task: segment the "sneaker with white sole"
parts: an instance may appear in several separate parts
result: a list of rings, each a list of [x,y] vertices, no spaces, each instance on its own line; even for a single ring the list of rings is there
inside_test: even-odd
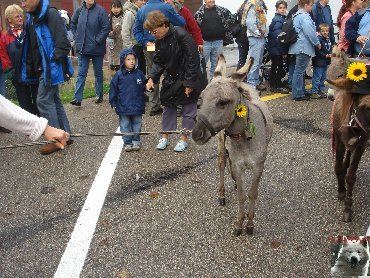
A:
[[[175,152],[181,152],[185,151],[186,148],[187,150],[188,144],[186,141],[180,140],[177,144],[174,149]]]
[[[140,144],[135,144],[135,142],[132,146],[132,150],[135,151],[139,151],[141,147]]]
[[[133,151],[133,145],[130,145],[128,144],[124,146],[124,150],[127,152],[129,152]]]
[[[169,144],[169,143],[168,139],[162,138],[161,140],[160,138],[158,145],[156,147],[157,150],[162,150],[166,149],[166,148]]]

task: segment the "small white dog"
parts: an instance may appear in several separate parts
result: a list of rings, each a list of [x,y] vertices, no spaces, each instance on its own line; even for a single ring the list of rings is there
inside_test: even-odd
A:
[[[342,245],[339,251],[335,264],[331,269],[331,274],[335,276],[367,276],[368,272],[370,256],[368,237],[359,237],[358,240],[349,240],[344,236],[342,239]]]

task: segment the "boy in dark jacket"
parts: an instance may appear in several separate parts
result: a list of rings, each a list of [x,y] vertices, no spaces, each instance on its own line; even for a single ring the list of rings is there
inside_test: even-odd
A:
[[[111,105],[119,116],[119,123],[121,132],[141,132],[142,122],[142,116],[145,112],[145,75],[137,68],[136,53],[130,48],[121,50],[120,55],[120,62],[121,68],[113,77],[110,84],[109,101]],[[140,148],[140,135],[136,134],[134,135],[127,135],[122,137],[125,151],[138,151]]]
[[[320,50],[316,49],[315,54],[316,56],[312,59],[313,71],[312,84],[312,88],[311,92],[312,94],[311,98],[319,99],[323,97],[323,93],[325,89],[324,81],[326,80],[326,76],[327,68],[331,61],[332,45],[330,39],[330,28],[328,24],[324,23],[319,25],[319,31],[320,35],[318,36],[321,46]]]
[[[287,56],[288,50],[286,46],[281,44],[278,39],[278,35],[282,32],[282,27],[285,20],[285,16],[287,8],[287,2],[283,0],[278,0],[275,6],[276,8],[276,13],[269,27],[268,42],[268,49],[272,62],[271,69],[270,90],[277,93],[281,93],[288,94],[289,90],[283,87],[282,82],[282,78],[284,77],[284,73],[283,58]]]

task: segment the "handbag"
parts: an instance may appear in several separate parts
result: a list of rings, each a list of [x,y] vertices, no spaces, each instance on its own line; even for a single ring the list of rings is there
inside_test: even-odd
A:
[[[180,100],[183,95],[185,95],[185,88],[182,83],[180,76],[177,76],[177,78],[173,78],[173,77],[168,76],[163,80],[162,85],[162,87],[160,93],[160,100],[162,105],[168,107],[173,107],[178,105]]]

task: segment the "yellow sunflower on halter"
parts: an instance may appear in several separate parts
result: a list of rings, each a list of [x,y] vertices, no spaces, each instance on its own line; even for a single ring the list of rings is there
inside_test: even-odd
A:
[[[241,105],[237,105],[235,108],[236,114],[237,117],[241,118],[246,116],[247,114],[247,107],[245,105],[239,104]]]
[[[353,81],[358,82],[367,78],[367,69],[365,63],[359,62],[352,62],[347,69],[347,78]]]

